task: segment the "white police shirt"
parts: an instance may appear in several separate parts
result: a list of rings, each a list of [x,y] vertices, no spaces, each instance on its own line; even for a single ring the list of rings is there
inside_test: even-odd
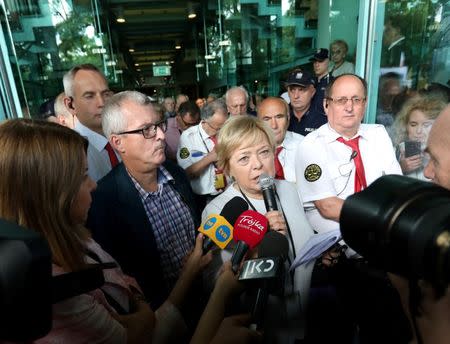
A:
[[[297,189],[301,196],[307,217],[313,229],[320,232],[338,229],[338,222],[323,218],[315,207],[313,202],[330,197],[337,197],[343,199],[354,193],[355,164],[352,158],[352,149],[337,140],[341,136],[326,123],[315,131],[307,135],[301,143],[296,155],[296,167]],[[396,158],[392,143],[384,126],[376,124],[361,124],[356,136],[360,136],[359,145],[367,183],[369,185],[378,178],[387,174],[402,174],[400,166]]]
[[[281,145],[283,148],[280,152],[278,158],[283,169],[284,175],[286,180],[290,182],[296,183],[296,178],[295,167],[296,169],[295,161],[298,149],[304,137],[303,135],[298,134],[291,131],[287,131],[284,139]]]
[[[206,156],[214,147],[214,142],[210,139],[208,134],[204,130],[201,123],[189,128],[182,133],[179,142],[177,152],[177,163],[184,169],[186,169]],[[215,176],[215,169],[214,164],[210,164],[200,175],[200,176],[190,181],[194,193],[201,195],[215,195],[219,193],[214,186]]]

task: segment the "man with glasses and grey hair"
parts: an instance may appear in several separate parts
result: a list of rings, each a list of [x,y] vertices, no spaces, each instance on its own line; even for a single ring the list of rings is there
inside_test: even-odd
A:
[[[328,122],[315,131],[307,135],[300,145],[297,156],[296,167],[298,190],[303,199],[307,217],[314,229],[319,232],[337,229],[341,208],[346,197],[365,188],[377,178],[386,174],[402,174],[393,149],[392,143],[384,127],[377,124],[361,124],[365,113],[367,92],[366,83],[362,78],[352,74],[345,74],[330,83],[325,92],[324,109],[328,118]]]
[[[328,122],[306,136],[300,144],[296,158],[296,174],[298,191],[302,198],[306,216],[313,229],[318,233],[339,229],[339,219],[344,200],[353,193],[361,191],[382,175],[389,174],[401,174],[401,169],[395,155],[392,143],[384,127],[378,124],[361,124],[366,108],[367,87],[365,80],[353,74],[343,74],[331,82],[325,90],[324,109],[328,117]],[[350,324],[358,324],[361,343],[393,342],[387,341],[389,332],[394,333],[399,320],[390,318],[400,310],[400,302],[395,291],[387,282],[386,275],[368,267],[353,250],[349,249],[340,257],[345,248],[336,246],[323,254],[322,259],[316,260],[329,268],[313,272],[312,288],[323,287],[323,280],[329,279],[329,283],[336,288],[339,302],[345,305],[345,309],[330,309],[343,322],[346,318]],[[324,337],[323,329],[318,328],[317,334]],[[318,319],[322,316],[318,311]],[[344,256],[357,259],[348,259]],[[386,320],[392,321],[390,325]],[[322,342],[323,338],[316,342]]]
[[[189,128],[182,133],[178,147],[177,156],[178,164],[185,169],[187,174],[190,179],[193,190],[197,195],[202,204],[206,205],[207,201],[221,192],[222,192],[226,185],[226,178],[223,172],[216,166],[217,157],[215,149],[216,142],[216,136],[228,117],[226,105],[221,98],[205,105],[201,111],[201,120],[200,124]]]
[[[124,272],[136,278],[144,293],[155,309],[166,299],[178,278],[183,266],[184,258],[194,247],[196,229],[199,224],[192,191],[183,169],[169,161],[165,161],[165,132],[168,124],[156,114],[148,96],[135,91],[126,91],[114,95],[106,104],[102,113],[102,124],[106,137],[122,158],[122,162],[102,179],[93,195],[93,200],[86,225],[92,232],[94,239],[119,262]]]

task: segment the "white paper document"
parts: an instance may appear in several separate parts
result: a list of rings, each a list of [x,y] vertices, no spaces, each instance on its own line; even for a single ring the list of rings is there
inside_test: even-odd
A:
[[[339,229],[334,230],[325,232],[312,235],[308,241],[305,244],[297,253],[296,259],[295,259],[290,268],[290,272],[302,264],[305,264],[317,258],[326,251],[339,241],[341,240],[341,233]]]

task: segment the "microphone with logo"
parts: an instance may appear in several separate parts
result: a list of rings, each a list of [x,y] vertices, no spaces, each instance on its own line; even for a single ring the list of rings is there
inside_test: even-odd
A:
[[[275,198],[276,191],[274,183],[274,178],[270,176],[263,172],[260,176],[259,180],[259,184],[261,188],[263,195],[265,206],[267,211],[274,211],[278,210],[278,206],[276,200],[276,196]]]
[[[234,241],[237,242],[231,258],[232,270],[236,273],[245,255],[249,249],[252,249],[260,243],[267,231],[268,226],[268,222],[265,216],[253,210],[246,210],[236,220],[234,227]]]
[[[248,209],[248,204],[240,197],[236,196],[226,203],[221,212],[220,215],[214,214],[209,215],[199,228],[198,231],[204,234],[206,237],[203,244],[203,254],[205,254],[216,245],[221,249],[225,248],[233,238],[233,224],[237,221],[238,216]]]
[[[262,329],[265,310],[269,294],[278,294],[284,290],[284,262],[287,258],[289,246],[288,241],[285,236],[277,232],[269,231],[265,236],[258,248],[259,258],[245,261],[238,279],[250,285],[250,290],[256,288],[254,300],[251,306],[251,311],[253,323],[251,326],[254,329]]]

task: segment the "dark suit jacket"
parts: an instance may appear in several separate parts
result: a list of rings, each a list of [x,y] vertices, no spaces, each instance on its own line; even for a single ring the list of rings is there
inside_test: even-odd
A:
[[[93,201],[88,215],[87,227],[91,230],[93,237],[102,247],[106,251],[116,259],[125,273],[135,278],[143,290],[146,297],[155,309],[166,299],[170,291],[163,280],[159,254],[157,248],[152,228],[147,216],[139,194],[127,172],[123,163],[121,163],[100,180],[97,188],[93,195]],[[196,210],[192,190],[183,169],[171,162],[167,161],[163,165],[170,173],[174,179],[172,185],[178,192],[191,211],[196,229],[199,223],[199,216]]]

